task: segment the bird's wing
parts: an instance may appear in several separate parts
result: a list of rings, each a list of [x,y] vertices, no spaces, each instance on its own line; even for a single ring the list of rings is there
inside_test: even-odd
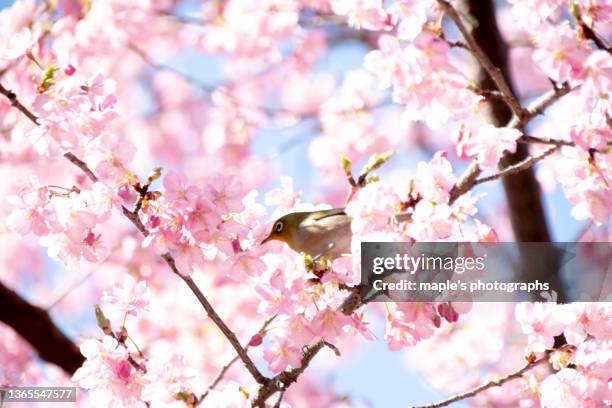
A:
[[[346,225],[350,224],[350,217],[348,217],[342,208],[336,209],[328,210],[321,214],[314,214],[305,219],[300,226],[311,233],[319,233],[337,228]]]
[[[345,213],[343,209],[328,210],[325,214],[320,214],[305,221],[301,226],[304,233],[300,238],[300,246],[307,248],[311,251],[313,256],[320,255],[330,256],[334,258],[350,252],[351,234],[350,227],[351,219]]]
[[[337,209],[333,209],[326,211],[324,211],[317,215],[310,218],[314,221],[318,221],[325,218],[340,215],[346,215],[344,208],[335,208]]]

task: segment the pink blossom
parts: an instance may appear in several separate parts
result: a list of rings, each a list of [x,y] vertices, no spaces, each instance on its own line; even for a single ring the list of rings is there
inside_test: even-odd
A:
[[[580,3],[581,18],[591,27],[598,28],[600,23],[608,23],[612,21],[612,5],[606,0],[587,0]]]
[[[597,378],[606,382],[612,375],[612,356],[610,352],[612,349],[612,344],[610,343],[610,339],[601,338],[597,339],[588,340],[578,345],[573,361],[579,368],[589,373],[591,377]]]
[[[522,134],[520,130],[508,128],[499,128],[493,125],[485,124],[478,129],[478,132],[469,139],[466,144],[466,153],[470,156],[475,157],[482,169],[495,169],[505,151],[512,153],[516,152],[516,141]]]
[[[16,195],[8,197],[8,201],[15,207],[6,220],[6,224],[9,229],[20,234],[24,235],[32,232],[37,235],[44,235],[50,232],[53,228],[55,215],[49,203],[49,192],[47,187],[40,185],[37,179],[34,178],[30,180],[30,185],[26,187]]]
[[[592,219],[597,223],[606,222],[612,212],[612,192],[608,175],[612,166],[612,161],[608,155],[596,155],[596,160],[592,161],[588,153],[574,148],[562,149],[563,160],[558,162],[556,167],[558,179],[568,199],[574,206],[571,213],[576,219]]]
[[[349,325],[351,323],[351,319],[340,311],[332,309],[328,307],[318,313],[312,320],[310,327],[311,330],[316,337],[321,337],[328,341],[333,342],[343,334],[345,326]]]
[[[382,84],[386,86],[390,86],[396,77],[401,75],[400,66],[402,55],[402,48],[397,38],[391,35],[383,34],[378,38],[378,49],[369,52],[364,59],[364,68],[380,77]]]
[[[403,1],[395,2],[393,6],[391,7],[390,12],[399,22],[397,27],[398,37],[407,41],[413,41],[422,30],[428,19],[426,13],[434,8],[435,3],[430,0],[418,0],[416,1]]]
[[[478,238],[478,242],[498,242],[499,238],[496,231],[490,226],[479,221],[480,220],[475,220],[477,228],[476,234]]]
[[[298,20],[298,13],[297,2],[293,1],[269,0],[254,2],[247,0],[232,0],[223,7],[221,24],[207,24],[202,40],[202,47],[209,52],[222,52],[255,58],[261,56],[268,58],[275,58],[279,55],[276,48],[281,41],[294,33]]]
[[[522,134],[518,129],[508,128],[499,128],[493,125],[485,124],[479,128],[477,133],[468,140],[466,146],[466,152],[469,156],[476,157],[479,164],[482,169],[495,169],[498,163],[502,157],[505,151],[513,153],[516,151],[516,141]]]
[[[545,303],[521,303],[516,306],[515,312],[516,317],[521,326],[523,331],[528,337],[528,347],[535,352],[542,352],[553,347],[554,337],[562,333],[564,326],[555,317],[555,311],[556,305]]]
[[[405,303],[395,303],[390,309],[387,314],[387,322],[385,330],[385,336],[390,350],[398,350],[407,346],[413,346],[422,340],[430,337],[434,332],[434,328],[440,326],[436,322],[436,318],[438,318],[434,303]]]
[[[385,340],[387,341],[389,349],[393,351],[399,350],[407,346],[413,346],[423,339],[430,336],[433,331],[431,328],[427,328],[427,332],[423,333],[423,329],[419,332],[414,325],[403,322],[392,318],[387,320],[387,323],[385,329]],[[425,337],[421,336],[425,333]],[[421,329],[428,327],[424,326]]]
[[[270,371],[279,372],[285,370],[289,365],[293,368],[299,368],[301,365],[301,352],[299,348],[291,343],[289,339],[285,338],[274,337],[271,341],[270,347],[263,352],[264,358],[268,363]]]
[[[588,376],[577,370],[569,368],[564,368],[555,374],[548,376],[540,385],[539,390],[541,397],[541,403],[543,408],[564,408],[568,406],[586,408],[593,408],[606,406],[603,401],[609,396],[609,392],[605,383],[598,380],[589,378]]]
[[[252,251],[244,251],[229,257],[220,267],[220,271],[232,279],[239,281],[249,276],[253,277],[261,275],[265,269],[265,264],[260,258],[259,254],[255,253]]]
[[[389,228],[389,221],[391,216],[395,214],[395,206],[400,201],[398,197],[391,186],[382,182],[368,184],[360,190],[356,200],[351,201],[347,206],[345,210],[348,215],[352,217],[351,228],[354,234],[363,234],[377,230],[385,230]]]
[[[467,90],[469,81],[465,75],[449,58],[449,45],[428,31],[422,31],[416,37],[413,42],[404,48],[400,65],[392,81],[394,85],[393,92],[393,100],[405,106],[404,119],[411,121],[421,120],[434,129],[438,128],[452,119],[458,120],[467,117],[477,100],[476,96]]]
[[[205,194],[214,206],[219,214],[224,215],[233,212],[237,212],[242,209],[242,204],[241,202],[243,194],[242,188],[240,183],[236,177],[215,174],[208,178],[205,187]]]
[[[468,218],[476,215],[478,211],[476,204],[480,198],[484,197],[486,194],[473,195],[472,192],[467,192],[469,193],[464,194],[455,200],[452,206],[453,210],[453,214],[455,218],[460,222],[465,223]]]
[[[202,248],[196,244],[194,240],[185,235],[183,235],[177,242],[173,243],[173,252],[175,256],[176,265],[180,273],[186,276],[191,276],[195,268],[204,264],[205,260],[204,254]]]
[[[508,2],[513,6],[512,11],[515,18],[523,28],[532,30],[541,26],[541,23],[549,17],[563,4],[563,0],[509,0]]]
[[[533,60],[547,76],[558,82],[563,82],[567,81],[573,83],[582,74],[583,64],[588,55],[588,50],[584,44],[580,42],[577,36],[567,22],[556,26],[549,25],[545,26],[543,30],[538,32],[537,42],[538,47],[533,54]]]
[[[604,50],[597,50],[590,53],[584,64],[584,68],[582,75],[583,82],[581,86],[581,93],[588,99],[592,98],[599,99],[603,99],[602,103],[604,106],[603,110],[607,112],[610,108],[605,96],[612,91],[612,56]]]
[[[123,284],[115,283],[111,292],[105,292],[101,299],[105,303],[113,305],[123,314],[123,313],[135,316],[141,311],[146,311],[150,302],[151,292],[147,285],[146,281],[141,281],[137,282],[132,276],[126,273],[123,277]]]
[[[612,130],[607,126],[600,128],[592,128],[580,126],[572,129],[570,133],[571,137],[575,144],[585,150],[594,149],[598,150],[601,149],[605,149],[607,144],[612,140]]]
[[[357,313],[352,315],[352,320],[353,318],[352,324],[353,328],[359,333],[366,339],[372,341],[376,339],[376,335],[372,332],[368,326],[368,323],[364,322],[363,319],[364,316],[363,313]]]
[[[605,339],[608,334],[612,332],[612,307],[605,303],[573,303],[562,305],[556,313],[557,319],[565,325],[564,335],[568,343],[576,346],[583,342],[589,335],[599,339]]]
[[[134,404],[139,401],[140,387],[140,382],[137,378],[138,374],[128,362],[128,352],[124,347],[118,344],[117,340],[109,336],[105,336],[102,340],[86,340],[81,346],[81,352],[86,358],[85,363],[72,375],[72,380],[81,387],[89,390],[92,403],[99,407],[121,406]]]
[[[422,198],[433,201],[437,203],[447,203],[449,200],[449,194],[455,183],[457,178],[453,173],[452,166],[448,160],[445,152],[437,152],[429,163],[419,162],[416,169],[415,180],[416,190]]]
[[[389,29],[392,27],[391,16],[385,10],[377,0],[331,0],[332,11],[339,15],[345,15],[349,17],[349,25],[356,28],[362,28],[372,30],[378,30]]]
[[[409,236],[418,241],[424,241],[444,239],[449,237],[452,233],[453,225],[451,218],[452,214],[452,209],[446,204],[435,205],[431,201],[425,200],[421,200],[416,206],[412,218],[412,223],[409,227],[408,232]]]
[[[267,193],[265,197],[265,204],[273,206],[278,206],[285,211],[293,208],[300,202],[300,193],[294,191],[294,185],[293,180],[289,177],[284,176],[280,178],[280,187],[272,190]]]
[[[136,151],[135,147],[131,142],[120,136],[115,134],[104,133],[97,139],[96,143],[91,145],[86,154],[85,159],[95,170],[97,177],[111,185],[122,182],[131,175],[127,167],[132,160]]]
[[[38,32],[26,27],[24,28],[18,33],[13,34],[9,40],[8,44],[2,47],[5,49],[0,52],[0,61],[11,62],[22,58],[32,51],[38,40],[39,36]]]
[[[177,400],[175,394],[180,392],[192,390],[196,373],[195,369],[191,368],[183,356],[171,350],[160,349],[159,351],[155,352],[146,364],[147,372],[143,377],[145,384],[141,393],[141,397],[144,401],[148,401],[154,406],[164,406]]]

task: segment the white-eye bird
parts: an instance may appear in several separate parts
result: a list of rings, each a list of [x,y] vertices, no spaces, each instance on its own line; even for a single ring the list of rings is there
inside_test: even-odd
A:
[[[298,253],[302,252],[315,258],[322,257],[332,260],[350,253],[352,235],[350,227],[351,219],[345,212],[343,208],[307,212],[295,212],[284,215],[274,222],[271,232],[260,244],[273,240],[282,241]]]

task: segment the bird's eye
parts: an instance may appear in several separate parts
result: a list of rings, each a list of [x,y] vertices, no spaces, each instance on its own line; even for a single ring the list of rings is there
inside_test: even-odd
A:
[[[278,233],[281,233],[283,231],[284,225],[282,221],[277,221],[274,226],[274,231]]]

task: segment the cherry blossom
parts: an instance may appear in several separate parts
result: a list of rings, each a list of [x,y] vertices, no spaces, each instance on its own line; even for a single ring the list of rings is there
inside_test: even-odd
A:
[[[75,383],[89,391],[95,399],[97,406],[123,406],[139,402],[136,392],[141,388],[140,382],[136,379],[138,375],[127,360],[128,356],[127,350],[118,344],[117,340],[106,335],[101,341],[93,339],[87,340],[81,345],[81,352],[87,359],[83,366],[76,371],[72,378]]]
[[[465,146],[467,155],[477,158],[479,165],[484,169],[495,169],[502,156],[505,151],[513,153],[516,151],[516,140],[521,136],[521,132],[517,129],[498,128],[497,126],[487,124],[479,128],[476,134],[471,136]]]
[[[0,60],[4,62],[12,62],[24,57],[30,53],[37,42],[39,37],[38,33],[28,28],[23,28],[20,32],[11,37],[6,48],[0,54]]]
[[[539,48],[533,53],[533,60],[547,76],[556,81],[575,83],[577,78],[581,75],[583,68],[583,63],[588,55],[588,48],[577,38],[576,34],[567,23],[556,26],[546,26],[539,35],[538,42]]]
[[[112,305],[123,313],[135,316],[142,310],[147,310],[151,295],[149,288],[147,286],[146,281],[141,281],[137,282],[131,275],[124,274],[123,284],[115,283],[111,292],[105,292],[101,299],[104,302]]]
[[[301,363],[301,357],[299,348],[296,346],[291,344],[289,340],[277,338],[272,340],[272,343],[270,347],[264,351],[264,358],[268,363],[270,369],[276,372],[279,372],[283,370],[288,366],[295,368],[299,368]]]
[[[516,306],[516,315],[517,319],[521,325],[523,331],[528,337],[528,344],[531,349],[536,352],[542,352],[553,347],[554,340],[554,336],[559,335],[563,330],[563,324],[558,321],[555,317],[555,305],[544,303],[522,303]]]

